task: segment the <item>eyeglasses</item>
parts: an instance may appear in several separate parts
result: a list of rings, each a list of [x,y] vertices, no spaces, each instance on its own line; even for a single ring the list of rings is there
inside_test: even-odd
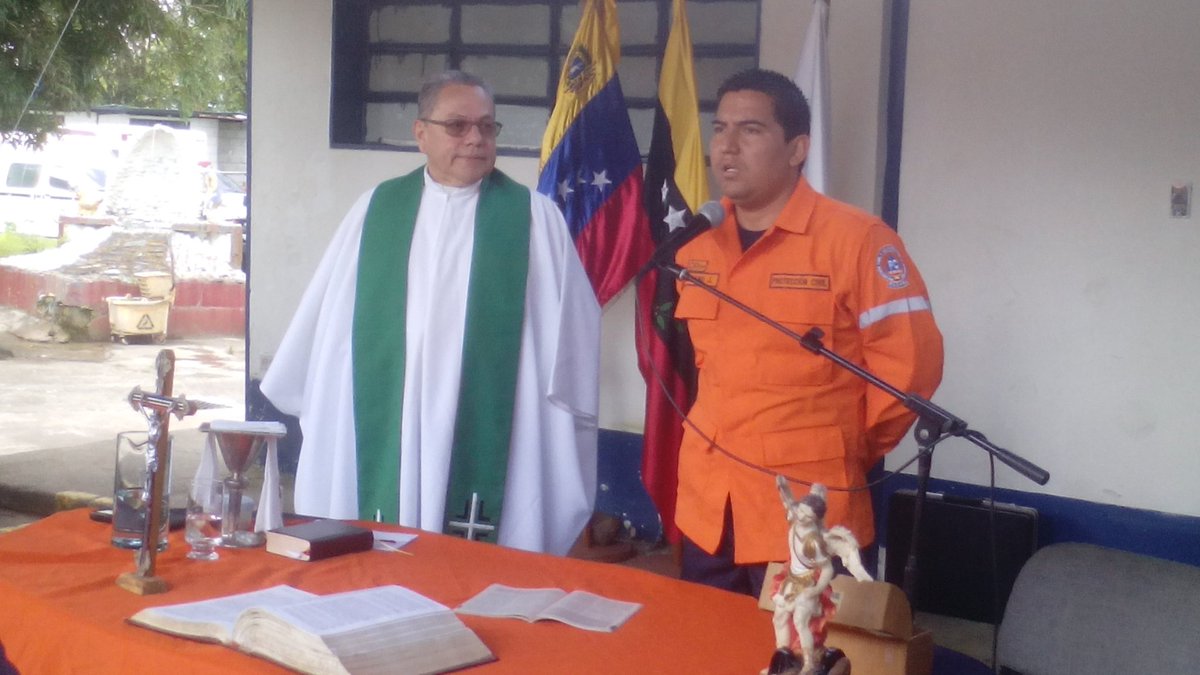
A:
[[[438,120],[423,118],[418,118],[423,122],[437,125],[443,127],[448,135],[455,137],[462,137],[469,133],[471,127],[477,127],[482,137],[486,139],[495,139],[503,128],[501,123],[489,120],[472,121],[464,119]]]

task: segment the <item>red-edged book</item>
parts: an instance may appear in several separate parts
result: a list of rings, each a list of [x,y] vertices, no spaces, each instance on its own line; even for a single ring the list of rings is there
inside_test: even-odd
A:
[[[373,534],[371,530],[338,520],[316,520],[309,522],[277,528],[266,533],[266,548],[267,552],[303,561],[313,561],[359,551],[370,550],[373,546]]]

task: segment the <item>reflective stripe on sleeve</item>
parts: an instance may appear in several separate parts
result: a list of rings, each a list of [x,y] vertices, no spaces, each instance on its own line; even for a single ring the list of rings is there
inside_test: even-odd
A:
[[[912,312],[932,310],[928,299],[923,296],[916,296],[892,301],[872,308],[861,313],[859,317],[859,328],[864,329],[890,316]]]

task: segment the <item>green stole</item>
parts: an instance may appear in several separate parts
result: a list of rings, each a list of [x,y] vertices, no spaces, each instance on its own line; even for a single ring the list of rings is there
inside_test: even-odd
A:
[[[483,179],[477,210],[468,292],[459,400],[455,423],[444,524],[478,492],[491,524],[498,526],[507,469],[526,292],[531,219],[529,190],[496,170]],[[360,519],[399,522],[398,490],[405,367],[405,340],[408,261],[424,183],[424,167],[376,187],[365,218],[360,246],[352,336],[352,351],[359,515]]]

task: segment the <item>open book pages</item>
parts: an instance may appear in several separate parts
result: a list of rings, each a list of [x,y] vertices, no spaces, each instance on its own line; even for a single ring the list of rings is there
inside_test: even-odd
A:
[[[460,613],[480,616],[522,618],[528,621],[555,620],[581,629],[605,632],[612,632],[622,625],[641,608],[642,604],[616,600],[578,590],[569,593],[561,589],[551,588],[528,589],[511,587],[499,584],[493,584],[455,610]]]
[[[383,586],[323,596],[308,595],[293,602],[274,602],[275,596],[242,610],[234,620],[228,644],[250,654],[260,656],[300,672],[317,675],[336,674],[389,675],[393,673],[435,674],[493,660],[494,656],[482,641],[445,606],[401,586]],[[174,631],[159,623],[154,613],[164,610],[177,615],[183,605],[139,611],[139,624],[189,637],[195,633]],[[230,600],[233,596],[206,603]]]
[[[232,644],[234,624],[241,613],[253,607],[281,607],[321,597],[286,585],[281,585],[262,590],[201,601],[143,609],[129,619],[131,623],[156,630],[198,640]]]
[[[332,595],[280,608],[252,608],[239,617],[233,640],[243,649],[304,672],[323,673],[435,673],[492,660],[493,656],[486,646],[443,605],[401,586],[384,586]]]

